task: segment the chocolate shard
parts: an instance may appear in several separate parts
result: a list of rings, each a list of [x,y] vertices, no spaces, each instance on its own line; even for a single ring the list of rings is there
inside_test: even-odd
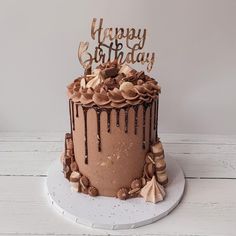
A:
[[[118,73],[119,69],[115,67],[109,67],[111,68],[107,68],[101,71],[101,73],[102,77],[106,79],[106,78],[111,77],[115,77]]]

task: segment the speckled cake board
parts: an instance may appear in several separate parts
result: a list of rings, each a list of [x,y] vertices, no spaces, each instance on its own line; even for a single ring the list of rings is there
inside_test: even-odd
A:
[[[107,229],[130,229],[146,225],[156,221],[168,215],[179,203],[184,193],[185,180],[183,172],[181,168],[174,159],[166,155],[165,159],[167,164],[167,171],[169,179],[169,183],[166,189],[167,193],[165,200],[156,204],[145,202],[143,198],[137,198],[129,199],[124,201],[114,198],[98,196],[99,197],[93,197],[80,193],[72,192],[68,180],[64,178],[62,171],[62,164],[57,160],[49,169],[47,181],[47,192],[50,202],[57,211],[67,218],[77,223],[94,228]]]

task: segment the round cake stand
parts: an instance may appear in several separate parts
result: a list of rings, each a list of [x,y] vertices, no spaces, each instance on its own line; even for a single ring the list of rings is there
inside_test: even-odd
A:
[[[169,179],[169,183],[166,189],[167,194],[165,200],[156,204],[145,202],[143,198],[134,198],[123,201],[116,198],[99,196],[97,197],[91,197],[82,193],[72,192],[68,180],[64,178],[62,171],[62,164],[57,160],[49,169],[47,181],[47,192],[50,202],[55,208],[58,211],[65,217],[77,223],[94,228],[107,229],[130,229],[146,225],[158,220],[169,214],[179,203],[184,192],[185,180],[184,175],[182,170],[175,160],[167,155],[165,159],[167,163],[167,171]]]

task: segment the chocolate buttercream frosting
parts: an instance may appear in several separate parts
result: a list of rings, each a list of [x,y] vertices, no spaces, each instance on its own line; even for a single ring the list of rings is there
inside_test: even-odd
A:
[[[73,102],[80,103],[83,105],[96,105],[100,107],[115,108],[122,108],[131,105],[135,105],[144,103],[150,103],[157,98],[160,91],[160,87],[156,80],[146,75],[143,71],[139,72],[135,70],[128,65],[120,65],[116,62],[118,61],[108,62],[108,63],[99,65],[96,69],[92,70],[86,70],[85,75],[74,80],[75,81],[68,86],[68,96]]]

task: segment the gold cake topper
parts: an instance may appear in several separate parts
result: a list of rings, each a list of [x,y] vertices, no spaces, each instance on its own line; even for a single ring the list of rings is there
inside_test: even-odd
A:
[[[150,72],[153,66],[155,59],[155,54],[153,51],[152,53],[141,51],[144,47],[146,39],[147,31],[146,29],[139,29],[129,28],[125,29],[116,27],[117,28],[103,28],[103,18],[100,19],[97,26],[97,20],[95,17],[92,22],[91,29],[91,36],[93,40],[97,40],[97,46],[95,46],[94,53],[92,54],[88,52],[89,46],[89,42],[80,42],[78,51],[78,55],[79,61],[83,67],[85,69],[89,68],[94,63],[105,63],[109,61],[117,60],[119,64],[128,64],[141,63],[142,65],[147,64],[147,71]],[[124,40],[126,48],[123,47]],[[124,52],[123,49],[126,49],[127,52]]]

